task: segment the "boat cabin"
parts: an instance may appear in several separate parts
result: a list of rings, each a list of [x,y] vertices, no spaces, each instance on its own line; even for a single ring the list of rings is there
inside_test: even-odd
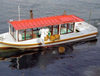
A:
[[[47,28],[49,29],[48,36],[56,35],[57,34],[62,35],[71,33],[75,32],[75,22],[80,22],[84,20],[82,19],[81,19],[78,17],[74,15],[60,15],[58,16],[44,17],[40,18],[36,18],[24,20],[16,21],[9,21],[9,32],[15,40],[15,41],[20,42],[18,41],[23,41],[31,39],[40,38],[39,30],[45,28],[43,29]]]

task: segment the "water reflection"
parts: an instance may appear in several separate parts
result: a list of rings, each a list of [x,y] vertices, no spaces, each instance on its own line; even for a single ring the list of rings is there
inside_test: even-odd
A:
[[[100,76],[100,66],[98,65],[94,66],[91,66],[87,67],[85,71],[84,70],[84,75],[87,76]]]
[[[95,40],[88,41],[89,45],[96,45],[98,40],[97,39],[93,39]]]
[[[9,61],[12,63],[8,66],[11,67],[13,69],[20,69],[18,70],[26,69],[30,68],[35,67],[38,62],[38,58],[40,54],[38,53],[34,54],[26,55],[19,57],[13,58]]]
[[[66,57],[66,58],[73,57],[71,55],[73,51],[73,46],[72,45],[68,45],[64,44],[65,45],[62,45],[51,47],[41,49],[44,51],[37,50],[39,51],[35,51],[31,49],[32,50],[25,50],[21,51],[23,50],[17,50],[19,49],[15,50],[16,49],[9,50],[5,50],[5,52],[1,52],[0,57],[0,59],[4,60],[2,59],[4,59],[9,61],[10,63],[9,67],[12,69],[18,69],[19,70],[31,68],[38,67],[42,69],[45,69],[46,68],[48,64],[50,64],[54,63],[55,59],[56,60],[62,59]],[[64,47],[65,48],[65,52],[62,54],[60,54],[58,50],[59,50],[59,47]]]

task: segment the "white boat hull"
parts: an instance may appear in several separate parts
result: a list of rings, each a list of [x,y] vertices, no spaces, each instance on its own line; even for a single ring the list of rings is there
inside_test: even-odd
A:
[[[74,42],[85,39],[96,37],[98,33],[97,28],[96,28],[93,26],[85,22],[80,22],[83,24],[79,26],[77,26],[78,22],[76,24],[77,27],[74,28],[77,29],[81,32],[77,32],[66,34],[60,35],[60,39],[59,40],[51,41],[50,40],[48,41],[43,42],[46,44],[43,45],[42,43],[41,45],[40,38],[29,40],[24,41],[20,42],[18,42],[14,41],[10,35],[7,35],[10,33],[5,33],[6,38],[5,36],[6,39],[2,41],[0,41],[0,48],[22,48],[20,49],[29,48],[33,48],[42,47],[54,45],[61,44],[65,43]]]

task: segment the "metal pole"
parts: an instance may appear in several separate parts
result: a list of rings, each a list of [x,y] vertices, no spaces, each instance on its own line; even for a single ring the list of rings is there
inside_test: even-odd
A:
[[[20,22],[20,0],[19,0],[18,5],[18,19]]]
[[[90,8],[89,17],[89,21],[88,22],[90,23],[92,13]]]

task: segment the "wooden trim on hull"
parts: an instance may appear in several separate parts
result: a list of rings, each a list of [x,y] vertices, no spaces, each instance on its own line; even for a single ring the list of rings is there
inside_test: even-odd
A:
[[[94,32],[96,33],[93,33],[85,35],[74,37],[66,39],[59,40],[55,41],[47,42],[44,44],[49,44],[54,43],[66,41],[76,39],[89,36],[96,35],[98,34],[98,32]],[[17,46],[24,46],[22,47],[27,46],[32,47],[32,46],[37,45],[36,47],[39,47],[37,46],[41,45],[41,43],[31,44],[13,44],[2,42],[0,42],[0,44],[6,45],[10,47],[10,46],[15,46],[16,49]],[[0,48],[4,48],[5,47],[0,47]],[[27,48],[28,47],[26,47],[26,48]],[[33,48],[34,48],[35,47],[33,47]],[[14,47],[13,47],[13,48],[14,48]]]
[[[94,33],[81,36],[71,38],[59,40],[57,41],[53,41],[45,43],[46,44],[54,43],[59,42],[70,40],[76,39],[89,36],[98,34],[98,32]]]

